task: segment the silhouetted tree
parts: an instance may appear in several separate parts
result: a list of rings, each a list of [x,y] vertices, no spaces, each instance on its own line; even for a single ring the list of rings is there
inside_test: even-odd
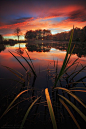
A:
[[[36,34],[37,37],[38,35],[38,39],[41,39],[42,35],[42,30],[40,28],[39,30],[35,30]]]
[[[77,27],[75,28],[74,28],[73,41],[82,41],[82,42],[86,41],[86,26],[81,29]],[[71,33],[72,30],[68,31],[70,32],[65,32],[57,33],[57,34],[53,36],[53,40],[58,40],[62,41],[66,40],[64,41],[69,41]]]
[[[18,38],[18,42],[19,42],[19,38],[20,34],[21,31],[19,27],[18,27],[14,30],[16,31],[14,31]]]
[[[0,33],[0,42],[2,42],[3,41],[3,37]]]
[[[37,35],[35,31],[29,30],[31,31],[27,31],[25,35],[25,39],[27,40],[31,39],[36,38],[36,34]]]
[[[33,31],[31,30],[26,32],[25,37],[26,40],[32,39],[36,38],[34,39],[42,39],[43,37],[47,37],[45,38],[50,39],[51,33],[51,31],[49,30],[44,30],[46,29],[42,30],[41,29]]]

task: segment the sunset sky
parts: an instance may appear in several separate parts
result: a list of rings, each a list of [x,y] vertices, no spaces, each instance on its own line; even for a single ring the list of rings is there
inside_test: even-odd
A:
[[[21,39],[24,39],[24,36],[27,30],[46,29],[52,30],[51,31],[51,33],[54,34],[58,33],[72,29],[73,25],[76,27],[82,28],[82,27],[86,26],[86,0],[0,0],[0,34],[5,38],[12,38],[16,39],[17,38],[14,34],[14,31],[18,26],[21,30],[22,34]]]

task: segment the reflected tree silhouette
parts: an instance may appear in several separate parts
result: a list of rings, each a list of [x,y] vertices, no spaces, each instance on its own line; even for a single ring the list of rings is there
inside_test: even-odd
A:
[[[17,27],[14,32],[15,32],[15,33],[18,38],[18,43],[19,41],[20,33],[21,31],[19,27]]]
[[[33,51],[42,52],[49,52],[51,48],[53,48],[58,49],[64,51],[65,50],[66,52],[68,45],[68,43],[67,42],[61,43],[62,42],[58,43],[46,43],[42,45],[43,44],[35,44],[29,45],[31,44],[26,44],[27,50],[33,52]],[[86,43],[84,42],[82,43],[78,42],[76,43],[72,43],[72,47],[71,48],[75,45],[75,47],[72,54],[77,54],[78,57],[86,56]]]
[[[23,55],[24,51],[23,49],[19,47],[20,48],[16,49],[17,53],[21,55]]]
[[[26,46],[28,51],[34,52],[32,51],[41,52],[49,52],[50,51],[50,47],[45,44],[45,45],[42,44],[30,45],[27,44]]]
[[[3,41],[3,37],[0,33],[0,42],[2,42]]]
[[[5,50],[7,48],[3,45],[5,44],[0,44],[0,52]]]

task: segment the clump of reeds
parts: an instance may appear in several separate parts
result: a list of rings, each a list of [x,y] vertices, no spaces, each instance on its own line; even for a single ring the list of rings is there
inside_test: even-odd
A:
[[[71,51],[70,52],[71,46],[71,45],[73,37],[74,28],[73,28],[70,38],[67,51],[65,58],[63,62],[63,64],[59,73],[57,73],[57,67],[56,65],[56,70],[55,75],[56,73],[55,77],[55,81],[52,91],[53,89],[52,93],[53,92],[56,90],[59,91],[57,90],[62,90],[63,94],[63,95],[57,94],[56,98],[57,96],[58,98],[61,103],[66,109],[73,120],[78,128],[79,129],[81,129],[78,122],[77,121],[72,113],[68,107],[65,102],[67,102],[77,113],[78,111],[78,113],[86,123],[86,116],[80,111],[78,107],[77,108],[75,104],[74,104],[64,96],[64,94],[65,92],[75,99],[77,101],[86,109],[86,105],[74,94],[73,93],[72,91],[86,92],[86,90],[75,90],[67,89],[63,87],[59,87],[58,82],[61,81],[62,76],[65,74],[68,74],[66,73],[69,69],[70,68],[75,64],[76,64],[76,63],[78,59],[75,60],[71,65],[67,67],[67,65],[69,62],[70,58],[75,46],[73,47]],[[54,115],[54,114],[50,98],[49,98],[49,94],[48,96],[48,97],[45,98],[47,99],[47,101],[50,114],[54,129],[58,127],[56,125],[56,121]],[[68,78],[72,76],[72,77],[69,82],[72,82],[70,81],[74,79],[73,78],[77,76],[83,69],[85,69],[86,66],[82,67],[79,71],[76,71],[78,72],[74,71],[69,75],[67,75],[66,80],[68,80]],[[72,84],[74,83],[76,85],[77,84],[85,78],[86,78],[86,76],[85,76],[81,78],[75,82],[72,83]],[[49,89],[45,89],[45,90],[45,95],[47,96],[47,94],[49,93],[46,93],[47,92],[49,91],[47,90]],[[72,87],[67,87],[70,88]],[[49,109],[51,109],[52,107],[52,110]],[[82,81],[81,83],[83,83]],[[77,88],[79,88],[78,86]],[[52,118],[53,116],[53,120]]]

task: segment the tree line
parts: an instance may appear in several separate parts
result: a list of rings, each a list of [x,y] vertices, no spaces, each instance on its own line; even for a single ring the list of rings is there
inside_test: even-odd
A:
[[[25,37],[26,40],[35,39],[49,39],[51,35],[51,31],[49,30],[43,29],[45,30],[38,29],[40,30],[33,30],[35,31],[31,30],[26,32]]]
[[[73,41],[84,41],[82,42],[86,41],[86,26],[81,29],[76,27],[77,28],[74,28]],[[69,41],[71,33],[72,30],[68,31],[70,32],[65,32],[57,33],[57,34],[53,36],[53,40],[55,40],[58,41],[56,40],[61,41]]]
[[[38,30],[33,30],[35,31],[31,30],[27,31],[25,34],[25,40],[30,41],[28,40],[33,40],[42,39],[51,40],[51,39],[55,41],[69,41],[72,29],[70,31],[66,32],[56,33],[58,34],[52,35],[50,30],[43,29],[45,30],[40,29]],[[86,41],[86,27],[85,25],[82,29],[78,28],[79,27],[74,28],[73,41],[84,41],[82,42]],[[15,31],[14,30],[16,37],[17,35],[18,41],[19,43],[19,37],[21,36],[21,32],[20,28],[16,28]],[[4,39],[2,35],[0,33],[0,41],[1,43]],[[11,40],[11,42],[15,41],[13,39],[9,39],[9,43]]]

